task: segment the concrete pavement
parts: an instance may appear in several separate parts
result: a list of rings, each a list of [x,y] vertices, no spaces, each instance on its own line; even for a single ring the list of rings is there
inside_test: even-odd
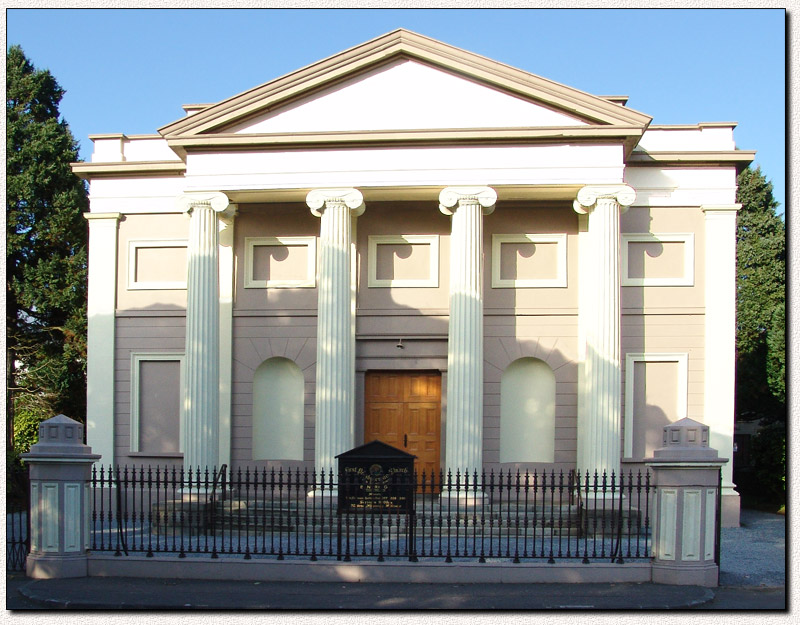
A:
[[[708,609],[731,610],[782,610],[786,608],[785,585],[785,517],[744,511],[741,528],[723,530],[722,587],[712,589],[690,586],[670,586],[645,583],[637,584],[448,584],[308,583],[95,577],[75,579],[31,580],[21,574],[7,575],[6,606],[7,610],[58,609],[91,610],[175,610],[418,610],[642,610]]]

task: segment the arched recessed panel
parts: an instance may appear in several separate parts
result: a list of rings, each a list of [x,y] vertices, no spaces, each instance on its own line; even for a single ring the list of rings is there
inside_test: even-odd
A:
[[[500,462],[554,462],[555,422],[555,376],[551,368],[541,360],[533,358],[522,358],[511,363],[502,375],[501,384],[500,457]]]
[[[304,416],[304,377],[298,366],[293,362],[285,358],[276,357],[267,360],[260,365],[255,373],[253,383],[253,423],[252,446],[254,460],[303,460]]]

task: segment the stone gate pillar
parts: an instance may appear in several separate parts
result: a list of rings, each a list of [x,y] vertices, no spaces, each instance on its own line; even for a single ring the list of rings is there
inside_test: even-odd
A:
[[[718,457],[717,451],[709,447],[709,427],[691,419],[684,418],[663,428],[663,446],[655,451],[653,457],[645,460],[648,467],[652,470],[656,489],[656,501],[653,523],[654,530],[652,538],[653,559],[652,582],[679,585],[717,586],[719,571],[716,552],[719,511],[720,468],[728,459]]]
[[[90,542],[90,487],[91,465],[102,456],[91,453],[91,448],[83,443],[83,425],[63,415],[58,415],[41,423],[39,427],[39,441],[22,458],[30,466],[30,551],[26,564],[26,576],[39,579],[50,578],[83,577],[87,575],[87,552]]]

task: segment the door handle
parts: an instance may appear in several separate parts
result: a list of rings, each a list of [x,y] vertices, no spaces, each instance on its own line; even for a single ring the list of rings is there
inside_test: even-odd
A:
[[[404,447],[408,448],[407,447],[407,434],[404,434]]]

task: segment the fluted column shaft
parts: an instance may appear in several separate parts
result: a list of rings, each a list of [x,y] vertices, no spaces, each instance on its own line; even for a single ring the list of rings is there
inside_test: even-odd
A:
[[[623,209],[634,201],[636,195],[631,188],[623,185],[609,187],[586,187],[579,192],[574,209],[580,213],[588,213],[589,260],[583,268],[584,272],[580,277],[581,289],[585,289],[586,310],[581,311],[585,345],[584,375],[578,420],[578,468],[582,471],[594,471],[619,474],[621,463],[621,395],[620,292],[620,216]]]
[[[322,189],[309,192],[307,202],[313,213],[320,218],[317,349],[316,388],[315,464],[317,471],[336,469],[335,456],[354,447],[354,395],[355,373],[353,367],[355,344],[351,290],[351,216],[363,214],[363,196],[355,189]]]
[[[219,337],[218,214],[230,207],[224,194],[184,195],[179,201],[190,216],[188,258],[184,386],[183,393],[184,421],[181,430],[181,447],[186,468],[211,468],[217,466],[219,449]]]
[[[219,462],[219,231],[218,214],[232,212],[234,208],[223,193],[183,195],[177,202],[189,215],[189,235],[188,268],[186,279],[186,339],[183,402],[184,419],[181,429],[181,448],[183,452],[183,465],[187,468],[214,468]]]
[[[480,471],[482,466],[483,426],[483,215],[493,212],[497,194],[488,187],[467,188],[454,187],[444,189],[440,195],[440,211],[452,216],[450,247],[450,273],[447,392],[446,444],[445,463],[447,471]]]

